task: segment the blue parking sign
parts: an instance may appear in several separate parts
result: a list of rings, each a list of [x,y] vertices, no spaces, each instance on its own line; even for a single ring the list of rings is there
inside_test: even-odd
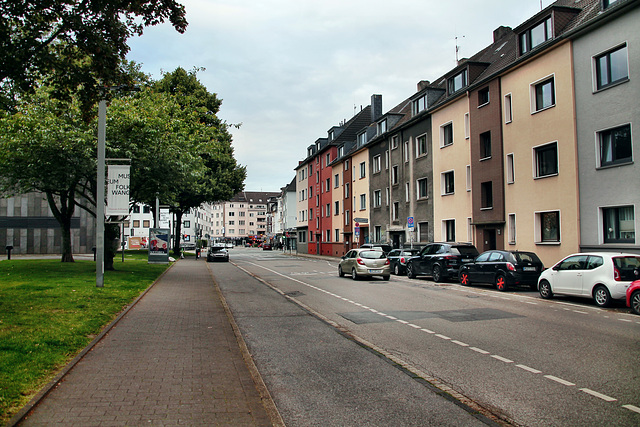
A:
[[[413,228],[414,226],[414,217],[409,217],[408,216],[407,221],[408,228]]]

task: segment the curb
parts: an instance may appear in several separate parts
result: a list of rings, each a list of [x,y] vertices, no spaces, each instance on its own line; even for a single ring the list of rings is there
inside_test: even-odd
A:
[[[176,263],[173,263],[145,290],[130,304],[109,324],[77,355],[60,370],[51,381],[47,384],[19,411],[12,417],[6,425],[6,427],[13,427],[18,425],[28,414],[35,407],[50,393],[84,356],[96,346],[110,331],[153,287]]]

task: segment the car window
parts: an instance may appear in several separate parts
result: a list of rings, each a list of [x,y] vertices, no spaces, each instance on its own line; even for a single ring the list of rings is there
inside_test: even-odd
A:
[[[590,270],[594,269],[603,265],[603,258],[599,256],[590,256],[587,263],[586,269]]]
[[[512,255],[516,260],[519,263],[541,263],[540,259],[539,259],[535,253],[525,252],[514,252],[516,253],[512,253]]]
[[[489,262],[493,262],[504,261],[504,258],[502,254],[498,252],[492,252],[489,258]]]
[[[436,254],[443,254],[448,252],[448,247],[445,245],[440,245],[437,251],[436,250]]]
[[[390,257],[399,256],[401,251],[396,249],[397,250],[391,250],[393,251],[389,252],[388,256]]]
[[[478,262],[486,262],[491,254],[491,252],[485,252],[477,257],[475,261]]]
[[[402,256],[413,256],[417,254],[419,252],[416,250],[413,250],[409,251],[404,251],[402,252]]]
[[[558,270],[584,270],[586,266],[588,255],[577,255],[575,256],[571,256],[561,262],[558,267]]]
[[[373,250],[366,250],[359,253],[360,258],[367,259],[376,259],[385,258],[385,255],[383,251]]]
[[[452,253],[458,253],[465,256],[470,257],[475,257],[479,254],[475,246],[471,245],[464,245],[462,246],[457,246],[454,248],[458,251],[457,252],[453,252],[454,247],[453,249],[452,247]]]
[[[626,281],[630,281],[638,279],[636,278],[634,270],[640,269],[640,257],[632,256],[620,256],[611,258],[613,261],[620,278],[619,280]]]

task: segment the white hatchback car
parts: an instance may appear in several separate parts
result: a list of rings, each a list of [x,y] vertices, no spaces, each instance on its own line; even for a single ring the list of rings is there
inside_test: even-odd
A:
[[[573,254],[563,259],[550,268],[543,271],[538,280],[538,289],[541,297],[547,299],[556,294],[589,297],[593,298],[596,304],[601,307],[609,305],[613,299],[625,299],[626,291],[632,281],[637,279],[637,275],[640,268],[640,255],[624,253],[603,252],[601,253],[583,253]]]

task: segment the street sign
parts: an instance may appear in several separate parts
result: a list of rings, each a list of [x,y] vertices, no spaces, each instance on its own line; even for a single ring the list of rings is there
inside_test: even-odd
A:
[[[408,216],[407,221],[408,228],[413,228],[414,226],[414,217],[409,217]]]

